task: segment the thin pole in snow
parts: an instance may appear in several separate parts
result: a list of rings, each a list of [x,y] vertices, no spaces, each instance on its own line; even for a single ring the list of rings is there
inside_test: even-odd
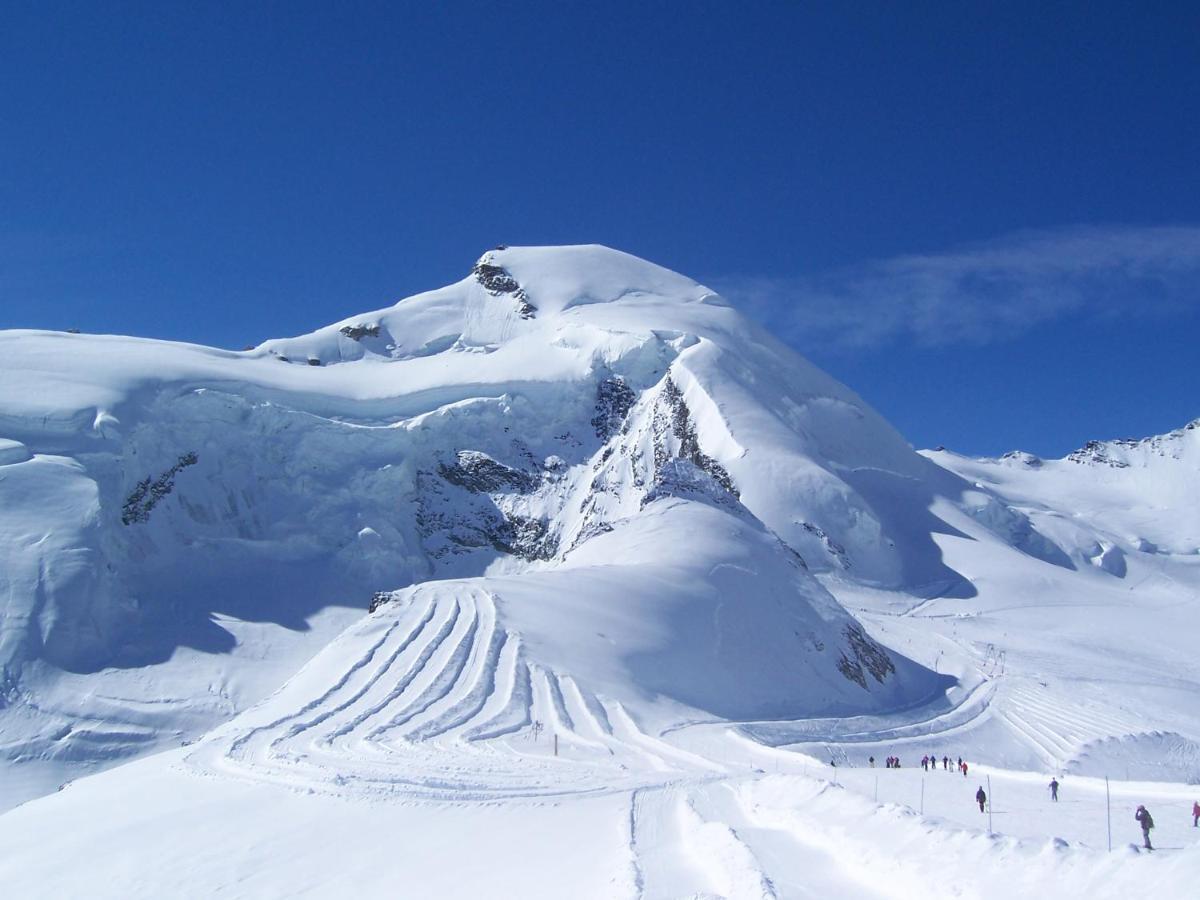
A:
[[[556,733],[554,736],[554,756],[557,757],[558,755],[558,736]]]
[[[987,792],[988,796],[987,808],[988,812],[989,834],[993,834],[992,811],[993,806],[992,787],[990,781],[990,775],[987,775],[987,782],[988,788]]]
[[[1111,799],[1108,775],[1105,776],[1106,792],[1106,806],[1107,824],[1108,846],[1108,852],[1111,852],[1112,848],[1111,825]]]
[[[874,800],[877,804],[878,800],[878,776],[875,777]]]
[[[922,775],[921,782],[921,791],[920,810],[920,814],[923,815],[924,807],[924,788],[925,780]]]

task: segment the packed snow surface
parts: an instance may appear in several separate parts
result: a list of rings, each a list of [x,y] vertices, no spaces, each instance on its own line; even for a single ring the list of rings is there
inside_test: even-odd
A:
[[[914,450],[855,394],[795,355],[702,285],[624,253],[596,246],[489,250],[459,283],[243,353],[142,339],[26,331],[0,332],[0,808],[0,881],[16,896],[1016,897],[1044,891],[1061,897],[1190,896],[1200,871],[1190,803],[1200,799],[1200,660],[1195,651],[1200,561],[1200,425],[1140,441],[1095,442],[1059,461],[1016,452],[996,461]],[[1138,852],[1137,803],[1155,813],[1154,852]]]

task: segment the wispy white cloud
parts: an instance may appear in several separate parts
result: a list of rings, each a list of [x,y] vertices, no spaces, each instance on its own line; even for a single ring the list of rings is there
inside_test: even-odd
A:
[[[1088,227],[1019,233],[934,254],[910,255],[874,261],[818,275],[787,278],[729,277],[710,282],[723,295],[798,345],[862,348],[904,341],[930,346],[958,343],[982,344],[1012,338],[1040,325],[1066,317],[1118,319],[1200,307],[1200,226],[1134,228]]]

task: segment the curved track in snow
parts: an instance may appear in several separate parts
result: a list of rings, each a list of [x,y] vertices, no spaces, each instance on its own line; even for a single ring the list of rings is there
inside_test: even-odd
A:
[[[444,590],[434,587],[414,593],[403,608],[378,614],[369,626],[339,640],[265,704],[200,744],[188,759],[202,770],[310,790],[407,795],[414,798],[472,800],[616,791],[678,778],[685,773],[724,771],[721,767],[644,732],[621,703],[592,693],[572,678],[529,661],[518,636],[499,625],[493,596],[485,590]]]
[[[495,597],[485,589],[429,585],[346,633],[264,704],[208,737],[188,757],[201,770],[307,790],[463,801],[627,791],[730,773],[730,726],[765,746],[870,745],[959,736],[990,721],[999,721],[1050,767],[1062,766],[1091,741],[1135,732],[1138,724],[1113,711],[1078,703],[1065,706],[1030,679],[1014,676],[982,680],[954,706],[944,701],[888,716],[798,722],[698,723],[677,727],[661,737],[646,733],[621,702],[595,694],[569,674],[540,665],[525,652],[521,638],[498,621]],[[751,753],[733,768],[754,767],[757,754]]]

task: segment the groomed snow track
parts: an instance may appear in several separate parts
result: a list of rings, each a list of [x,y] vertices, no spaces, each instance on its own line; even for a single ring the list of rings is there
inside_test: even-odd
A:
[[[453,583],[425,586],[388,605],[337,640],[269,700],[205,740],[188,757],[199,770],[310,790],[462,801],[619,791],[696,772],[721,772],[723,768],[644,732],[621,703],[592,693],[569,676],[528,661],[519,636],[499,624],[495,597],[485,590]]]

